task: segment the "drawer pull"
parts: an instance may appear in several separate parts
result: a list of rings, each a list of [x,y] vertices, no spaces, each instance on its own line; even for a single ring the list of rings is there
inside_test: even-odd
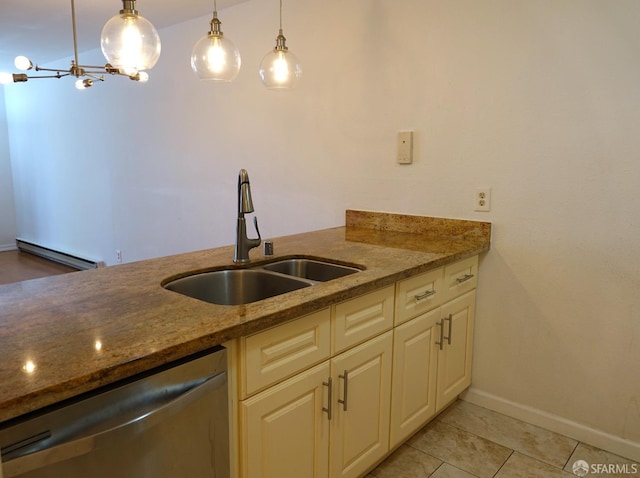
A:
[[[326,386],[328,389],[328,406],[322,408],[322,411],[327,413],[328,419],[329,420],[333,419],[332,418],[332,379],[333,378],[329,377],[327,382],[323,382],[323,386]]]
[[[428,290],[423,293],[424,294],[416,295],[414,296],[416,301],[420,301],[432,296],[436,294],[437,292],[438,291],[431,289],[433,290]]]
[[[461,284],[473,278],[474,276],[474,274],[466,274],[462,277],[460,277],[456,278],[456,282],[459,284]]]
[[[439,321],[435,324],[440,326],[440,340],[435,342],[436,345],[439,345],[440,350],[443,350],[444,340],[444,319],[443,319]]]
[[[344,374],[343,375],[339,375],[339,378],[342,378],[344,382],[343,383],[343,398],[342,400],[338,399],[338,403],[344,404],[343,405],[343,411],[347,412],[347,404],[348,382],[348,370],[344,370]]]

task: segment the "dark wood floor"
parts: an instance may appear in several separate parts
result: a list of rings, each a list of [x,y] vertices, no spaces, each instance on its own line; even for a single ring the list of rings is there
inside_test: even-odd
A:
[[[51,261],[29,253],[13,250],[15,251],[8,251],[0,252],[0,285],[10,283],[76,271],[76,269]]]

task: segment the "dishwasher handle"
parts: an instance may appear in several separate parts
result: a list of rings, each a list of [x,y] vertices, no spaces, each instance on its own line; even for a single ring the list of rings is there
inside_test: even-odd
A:
[[[204,379],[197,385],[193,386],[170,401],[159,405],[150,410],[145,410],[132,419],[122,419],[121,422],[90,434],[69,440],[7,461],[3,461],[4,478],[9,478],[56,463],[87,454],[106,444],[134,436],[173,416],[209,393],[221,387],[226,387],[227,375],[225,371]]]

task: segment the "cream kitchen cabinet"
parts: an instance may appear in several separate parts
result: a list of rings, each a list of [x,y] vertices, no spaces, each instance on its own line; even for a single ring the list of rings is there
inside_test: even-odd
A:
[[[240,474],[243,478],[309,477],[316,478],[356,478],[363,475],[428,421],[470,384],[470,377],[477,256],[408,279],[370,293],[338,303],[312,314],[238,340],[238,403],[237,407]]]
[[[330,460],[330,476],[334,478],[355,478],[363,475],[371,465],[383,458],[389,450],[389,420],[391,393],[392,357],[392,332],[389,331],[339,355],[331,360],[333,389],[332,406]]]
[[[314,313],[247,337],[240,338],[242,357],[240,364],[241,368],[240,395],[244,398],[329,358],[331,354],[331,334],[330,330],[331,308],[326,308]]]
[[[328,410],[328,379],[330,375],[330,363],[326,361],[241,402],[240,408],[242,476],[254,478],[275,478],[279,477],[324,478],[329,476],[329,422],[326,410]]]
[[[471,368],[475,290],[477,279],[477,255],[439,269],[398,282],[396,290],[396,325],[394,332],[394,352],[390,438],[390,448],[394,448],[420,428],[471,384]]]
[[[331,307],[240,340],[240,385],[239,424],[241,476],[248,478],[287,477],[358,477],[388,452],[389,415],[390,405],[394,287],[390,286],[337,304]]]
[[[475,299],[475,291],[471,290],[462,296],[444,304],[442,308],[442,316],[440,328],[441,336],[437,342],[439,349],[438,357],[436,409],[436,414],[451,402],[464,390],[471,384],[471,369]]]
[[[436,414],[436,383],[439,347],[436,343],[440,334],[440,307],[421,315],[395,328],[394,333],[394,346],[391,423],[390,430],[390,447],[393,448],[409,437],[431,418]]]

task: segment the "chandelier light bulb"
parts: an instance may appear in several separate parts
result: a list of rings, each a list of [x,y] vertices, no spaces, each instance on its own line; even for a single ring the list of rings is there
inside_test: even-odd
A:
[[[13,74],[5,72],[0,72],[0,85],[4,85],[9,84],[14,82],[13,75]]]
[[[75,83],[75,85],[76,89],[80,90],[84,90],[92,86],[93,86],[93,80],[89,79],[78,79]]]
[[[19,70],[22,71],[26,71],[32,69],[33,65],[31,61],[25,56],[20,55],[15,58],[14,63],[15,67]]]
[[[101,38],[101,46],[104,56],[111,65],[128,75],[134,75],[140,71],[151,69],[158,61],[161,51],[161,43],[157,30],[148,20],[138,14],[136,10],[131,7],[135,2],[123,0],[123,4],[129,7],[122,10],[108,21],[103,28]]]

